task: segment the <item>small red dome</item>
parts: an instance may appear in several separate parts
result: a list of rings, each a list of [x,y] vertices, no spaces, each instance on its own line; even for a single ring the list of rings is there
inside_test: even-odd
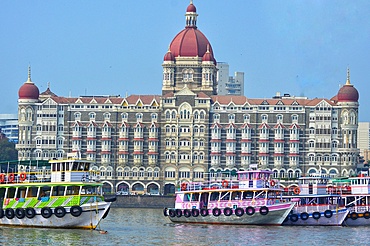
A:
[[[164,61],[174,61],[175,60],[173,55],[171,51],[170,50],[165,54],[164,59]]]
[[[340,88],[340,89],[337,95],[338,102],[358,102],[359,96],[358,90],[354,88],[353,85],[349,84],[347,84]]]
[[[202,61],[212,61],[213,63],[214,59],[212,55],[208,50],[204,55],[202,59]]]
[[[39,90],[37,86],[34,83],[30,82],[25,82],[20,88],[18,92],[19,98],[20,99],[38,99],[39,97]]]
[[[207,45],[209,45],[209,50],[213,58],[213,53],[212,48],[207,38],[202,32],[195,28],[191,27],[187,27],[175,36],[170,45],[170,49],[174,57],[180,56],[191,57],[203,57],[207,50]]]
[[[192,2],[187,8],[186,12],[196,12],[196,8],[194,4],[193,6]]]

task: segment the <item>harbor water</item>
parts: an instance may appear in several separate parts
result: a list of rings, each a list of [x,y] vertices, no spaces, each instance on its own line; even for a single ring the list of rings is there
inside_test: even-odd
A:
[[[107,231],[107,233],[103,234],[95,230],[49,229],[22,228],[6,227],[0,227],[0,245],[101,245],[195,245],[284,245],[369,245],[370,227],[304,227],[274,226],[264,227],[260,226],[208,225],[176,224],[170,222],[163,216],[162,209],[111,208],[109,215],[100,225],[100,230]]]

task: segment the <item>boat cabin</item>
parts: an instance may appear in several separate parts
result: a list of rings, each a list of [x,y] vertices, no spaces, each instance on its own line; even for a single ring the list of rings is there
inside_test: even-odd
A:
[[[83,160],[72,160],[66,159],[68,160],[52,160],[49,162],[51,166],[51,182],[79,182],[98,181],[99,177],[95,175],[90,171],[90,167],[93,163],[91,161]]]
[[[358,177],[349,178],[351,191],[351,194],[370,194],[370,177],[368,176],[361,175]]]
[[[328,194],[327,191],[327,186],[329,182],[330,178],[331,177],[317,176],[311,176],[309,177],[303,177],[299,178],[299,185],[300,195],[323,195]]]

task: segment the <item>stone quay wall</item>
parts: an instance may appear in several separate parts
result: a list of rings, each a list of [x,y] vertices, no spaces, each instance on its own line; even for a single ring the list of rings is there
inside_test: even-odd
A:
[[[117,200],[116,201],[112,203],[111,207],[122,208],[155,208],[174,207],[175,201],[175,196],[160,196],[140,195],[118,195],[116,196]],[[105,196],[108,198],[111,196]]]

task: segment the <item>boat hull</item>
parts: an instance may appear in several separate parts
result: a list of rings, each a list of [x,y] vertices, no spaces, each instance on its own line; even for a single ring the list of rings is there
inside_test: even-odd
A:
[[[179,216],[175,215],[176,216],[171,216],[167,214],[169,219],[173,222],[180,223],[188,223],[211,224],[229,224],[252,225],[281,225],[286,217],[294,206],[294,203],[284,203],[273,205],[268,206],[268,212],[265,216],[259,212],[259,208],[255,208],[255,212],[252,216],[245,213],[241,216],[237,216],[234,211],[229,217],[222,213],[218,216],[213,215],[211,209],[207,210],[209,214],[207,216],[203,216],[200,214],[196,216],[185,217],[184,215]]]
[[[341,226],[347,215],[349,211],[348,210],[344,208],[345,209],[332,210],[328,210],[332,212],[325,215],[325,211],[317,211],[315,216],[313,212],[308,212],[305,217],[300,214],[295,213],[288,215],[286,219],[283,223],[283,225],[294,226]],[[320,216],[317,215],[319,212]]]
[[[353,213],[348,214],[348,215],[345,220],[344,219],[343,225],[348,226],[370,226],[370,219],[368,213],[369,213],[368,211],[366,215],[365,213],[367,212],[356,212],[356,216],[353,216]]]
[[[66,212],[64,216],[60,218],[55,215],[52,208],[53,214],[48,218],[44,218],[41,214],[41,208],[35,208],[35,216],[32,218],[23,217],[25,218],[20,219],[15,216],[11,220],[4,215],[0,220],[0,225],[10,226],[25,227],[32,227],[55,228],[95,229],[98,225],[101,220],[107,216],[111,203],[109,202],[98,202],[92,203],[85,204],[81,206],[82,211],[80,215],[76,217],[72,215],[70,211],[70,207],[65,207]]]

